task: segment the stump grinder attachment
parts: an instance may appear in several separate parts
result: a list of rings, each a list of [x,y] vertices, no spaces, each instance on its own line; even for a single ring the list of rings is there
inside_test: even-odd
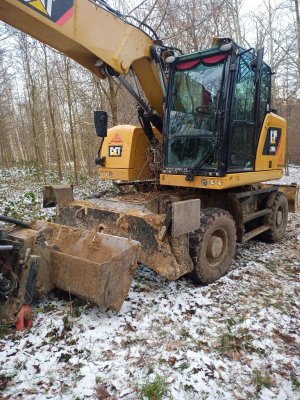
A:
[[[93,231],[38,221],[34,221],[29,227],[19,227],[12,230],[0,230],[0,321],[7,323],[14,323],[20,319],[20,315],[28,315],[28,312],[24,313],[24,307],[30,304],[34,297],[42,296],[54,288],[58,288],[86,299],[96,304],[102,308],[107,308],[119,311],[128,293],[136,268],[140,250],[140,244],[136,241]]]

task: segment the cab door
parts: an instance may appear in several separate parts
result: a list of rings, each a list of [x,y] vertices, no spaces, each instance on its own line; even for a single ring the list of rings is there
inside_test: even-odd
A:
[[[238,57],[238,67],[234,86],[231,111],[231,122],[228,134],[228,172],[234,172],[251,171],[254,169],[255,155],[255,140],[256,124],[255,120],[256,108],[256,73],[253,67],[253,54],[247,52]]]

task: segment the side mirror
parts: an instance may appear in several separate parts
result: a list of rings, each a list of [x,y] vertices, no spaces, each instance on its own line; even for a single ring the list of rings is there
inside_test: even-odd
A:
[[[108,119],[108,115],[106,111],[99,110],[95,110],[94,113],[94,123],[96,131],[97,136],[100,137],[104,138],[107,137],[107,131]]]

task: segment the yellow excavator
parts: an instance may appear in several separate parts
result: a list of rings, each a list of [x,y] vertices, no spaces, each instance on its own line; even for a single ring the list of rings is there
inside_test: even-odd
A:
[[[95,129],[101,143],[96,160],[101,180],[113,180],[119,194],[99,194],[94,198],[82,201],[74,200],[71,186],[62,184],[45,187],[44,206],[57,206],[57,224],[33,223],[8,232],[2,232],[0,250],[1,265],[10,266],[1,273],[0,296],[0,313],[7,318],[16,318],[22,304],[28,304],[34,294],[58,287],[87,298],[102,306],[119,309],[128,292],[137,262],[145,264],[172,281],[188,273],[199,283],[205,284],[213,282],[228,272],[237,242],[244,242],[258,235],[272,241],[280,241],[285,233],[289,209],[293,212],[297,204],[297,187],[262,184],[282,177],[285,158],[286,136],[286,122],[271,106],[271,69],[263,60],[263,50],[245,49],[229,38],[214,38],[211,48],[187,54],[162,42],[150,26],[130,15],[125,15],[109,6],[104,0],[0,0],[0,19],[68,56],[101,78],[113,77],[135,98],[140,126],[122,125],[107,129],[107,113],[97,109],[94,114]],[[13,281],[17,274],[21,283]]]

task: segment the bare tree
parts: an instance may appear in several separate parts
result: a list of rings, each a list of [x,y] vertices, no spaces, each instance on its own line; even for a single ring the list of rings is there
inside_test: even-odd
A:
[[[47,163],[57,163],[59,178],[72,162],[74,166],[74,180],[77,184],[82,173],[94,173],[93,161],[99,141],[94,132],[92,110],[101,108],[109,111],[109,126],[121,123],[137,123],[135,102],[122,87],[111,78],[101,80],[65,57],[44,46],[37,45],[35,41],[1,24],[0,29],[0,49],[4,49],[6,53],[0,53],[0,163],[7,166],[17,162],[33,161],[44,170]],[[110,6],[120,10],[124,19],[142,29],[153,38],[160,38],[165,44],[177,47],[185,52],[197,51],[209,47],[213,36],[228,36],[248,48],[253,46],[257,49],[264,46],[266,58],[276,74],[273,78],[273,104],[288,121],[288,157],[294,162],[300,162],[300,140],[296,130],[300,122],[299,118],[300,102],[300,31],[299,0],[262,0],[259,8],[245,14],[242,7],[245,0],[147,0],[120,2],[116,0],[109,0]],[[7,41],[16,47],[6,45]]]
[[[33,141],[34,157],[36,165],[41,167],[44,176],[45,166],[45,159],[41,143],[41,138],[42,134],[39,134],[38,115],[38,101],[39,103],[38,94],[38,90],[35,78],[33,74],[31,62],[32,60],[32,49],[26,35],[22,33],[18,35],[18,42],[22,60],[24,72],[25,86],[27,97],[30,119]]]
[[[50,118],[52,135],[54,139],[56,154],[58,170],[59,178],[62,182],[63,176],[61,160],[60,141],[59,142],[58,130],[56,124],[55,111],[53,99],[53,95],[51,87],[51,80],[48,61],[47,47],[44,45],[42,45],[42,48],[44,56],[45,73],[47,89],[47,93],[48,107]]]

